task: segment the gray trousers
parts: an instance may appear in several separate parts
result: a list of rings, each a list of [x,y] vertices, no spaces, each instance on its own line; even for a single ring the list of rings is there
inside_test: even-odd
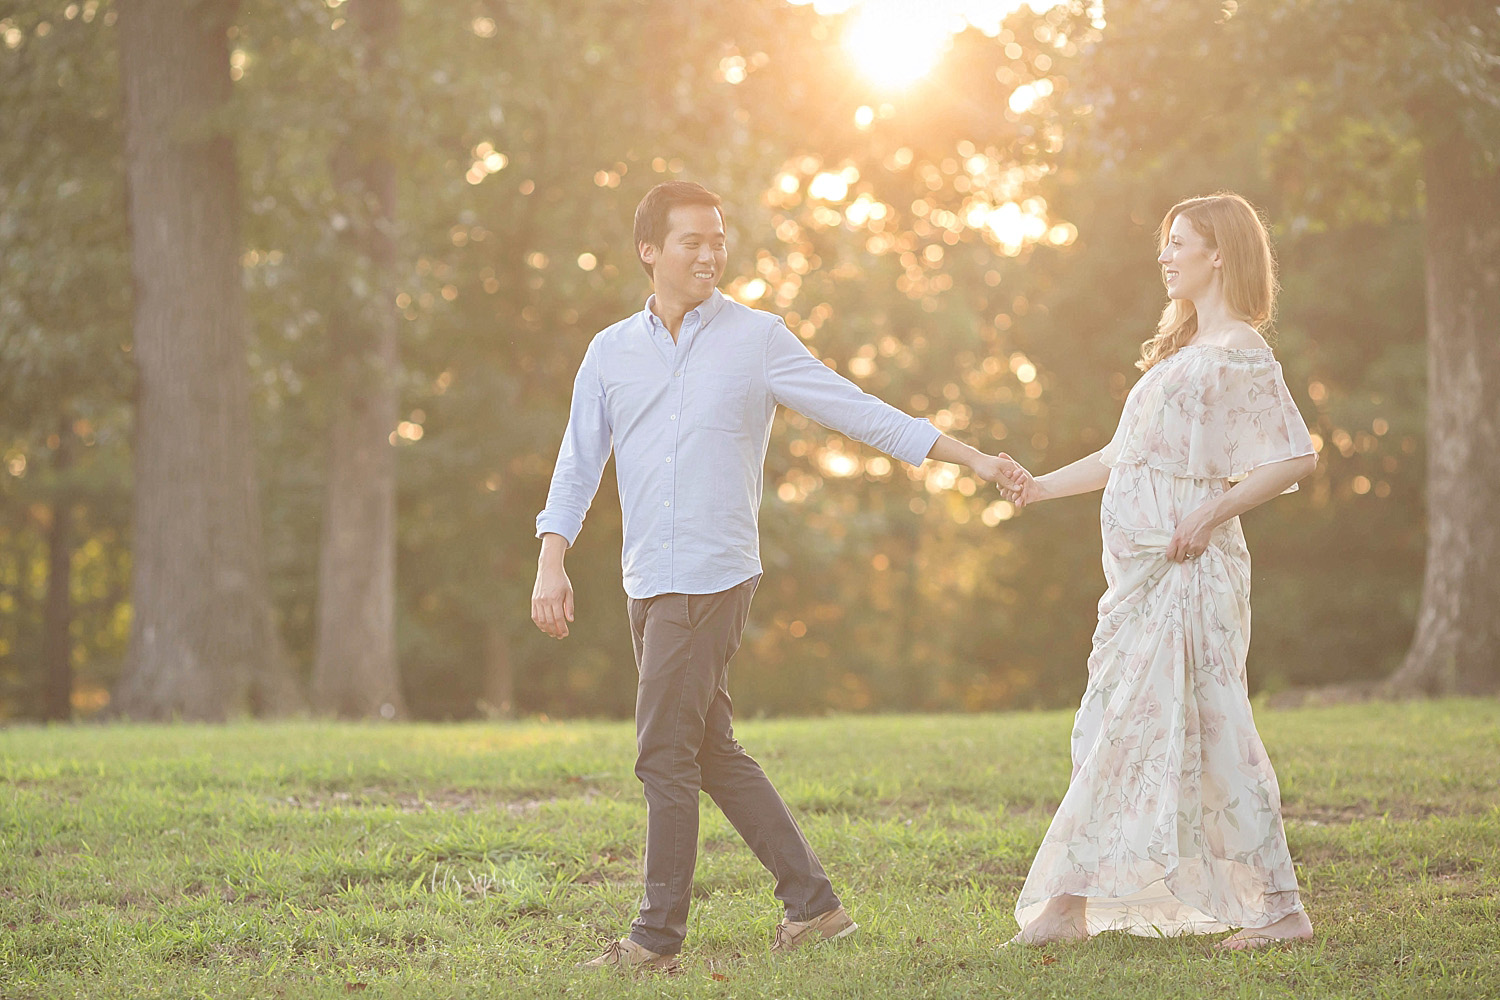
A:
[[[726,591],[703,595],[666,594],[628,601],[639,678],[636,708],[638,755],[635,773],[643,783],[648,812],[644,895],[629,937],[638,944],[660,954],[677,954],[685,937],[697,851],[700,791],[707,792],[776,881],[775,892],[790,920],[805,920],[840,906],[827,876],[781,797],[758,765],[734,739],[727,665],[738,648],[759,575]]]

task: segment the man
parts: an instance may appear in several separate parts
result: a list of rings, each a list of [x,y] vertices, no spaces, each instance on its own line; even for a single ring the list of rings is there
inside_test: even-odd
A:
[[[574,615],[573,590],[564,569],[564,552],[575,541],[613,449],[623,514],[623,576],[638,668],[636,774],[643,784],[648,808],[644,896],[630,933],[587,965],[675,971],[685,936],[697,847],[699,791],[707,792],[776,880],[776,895],[786,909],[771,949],[790,952],[805,942],[843,937],[857,929],[785,804],[760,767],[734,740],[727,676],[760,574],[757,519],[772,418],[779,403],[915,466],[927,458],[968,465],[987,481],[1006,479],[1001,459],[983,454],[874,398],[818,361],[777,317],[732,302],[716,290],[726,265],[726,238],[720,198],[697,184],[675,181],[653,187],[635,211],[635,242],[654,291],[642,311],[600,332],[589,345],[575,380],[570,416],[544,511],[536,519],[541,552],[531,611],[536,625],[554,638],[565,638]]]

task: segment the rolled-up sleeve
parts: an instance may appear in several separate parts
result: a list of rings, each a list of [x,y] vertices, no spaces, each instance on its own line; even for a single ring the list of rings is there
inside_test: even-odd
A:
[[[612,451],[613,440],[594,344],[590,344],[575,379],[569,418],[550,485],[546,506],[536,519],[537,538],[550,532],[563,536],[571,547],[582,528],[584,519],[600,484],[604,467]]]
[[[776,401],[828,427],[916,467],[923,462],[941,434],[929,421],[911,416],[868,393],[818,360],[784,324],[775,322],[768,337],[765,359],[766,382]]]

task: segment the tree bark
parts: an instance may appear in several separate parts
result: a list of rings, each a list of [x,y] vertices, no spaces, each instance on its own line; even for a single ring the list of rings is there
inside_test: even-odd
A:
[[[484,685],[480,708],[488,718],[510,719],[515,717],[513,661],[510,652],[509,635],[498,620],[490,619],[484,624]]]
[[[134,463],[132,636],[115,708],[130,717],[211,720],[293,707],[296,696],[276,640],[260,543],[261,527],[252,453],[247,362],[247,334],[240,268],[238,181],[233,145],[218,121],[231,95],[227,33],[238,3],[233,0],[133,0],[118,9],[134,288],[134,356],[138,371]]]
[[[329,315],[331,374],[335,381],[328,439],[327,482],[320,553],[317,637],[313,682],[316,708],[345,717],[397,717],[406,714],[400,683],[395,634],[395,554],[396,453],[390,437],[397,425],[399,362],[395,297],[397,292],[396,251],[394,236],[396,169],[390,154],[391,130],[379,86],[392,59],[400,15],[399,0],[363,0],[351,6],[350,17],[362,37],[362,77],[368,91],[334,160],[333,171],[344,200],[356,206],[350,232],[351,251],[367,280],[368,292],[342,290]]]
[[[52,504],[52,520],[48,533],[48,554],[49,568],[43,616],[42,652],[43,680],[43,719],[67,722],[72,716],[71,696],[73,681],[71,658],[72,646],[70,633],[71,609],[72,501],[64,482]],[[65,479],[72,457],[72,430],[67,419],[61,418],[58,427],[59,442],[54,459],[54,468],[60,479]]]
[[[1428,348],[1428,541],[1425,578],[1415,637],[1403,665],[1389,680],[1393,694],[1488,694],[1500,691],[1500,521],[1496,506],[1500,491],[1500,254],[1500,173],[1485,165],[1478,147],[1456,128],[1449,134],[1426,142],[1425,163]]]

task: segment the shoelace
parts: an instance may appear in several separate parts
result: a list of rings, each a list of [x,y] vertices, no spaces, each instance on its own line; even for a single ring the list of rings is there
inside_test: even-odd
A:
[[[780,949],[784,948],[789,949],[795,947],[797,940],[807,931],[805,927],[799,931],[795,931],[786,924],[778,924],[775,930],[774,939],[774,947]]]

